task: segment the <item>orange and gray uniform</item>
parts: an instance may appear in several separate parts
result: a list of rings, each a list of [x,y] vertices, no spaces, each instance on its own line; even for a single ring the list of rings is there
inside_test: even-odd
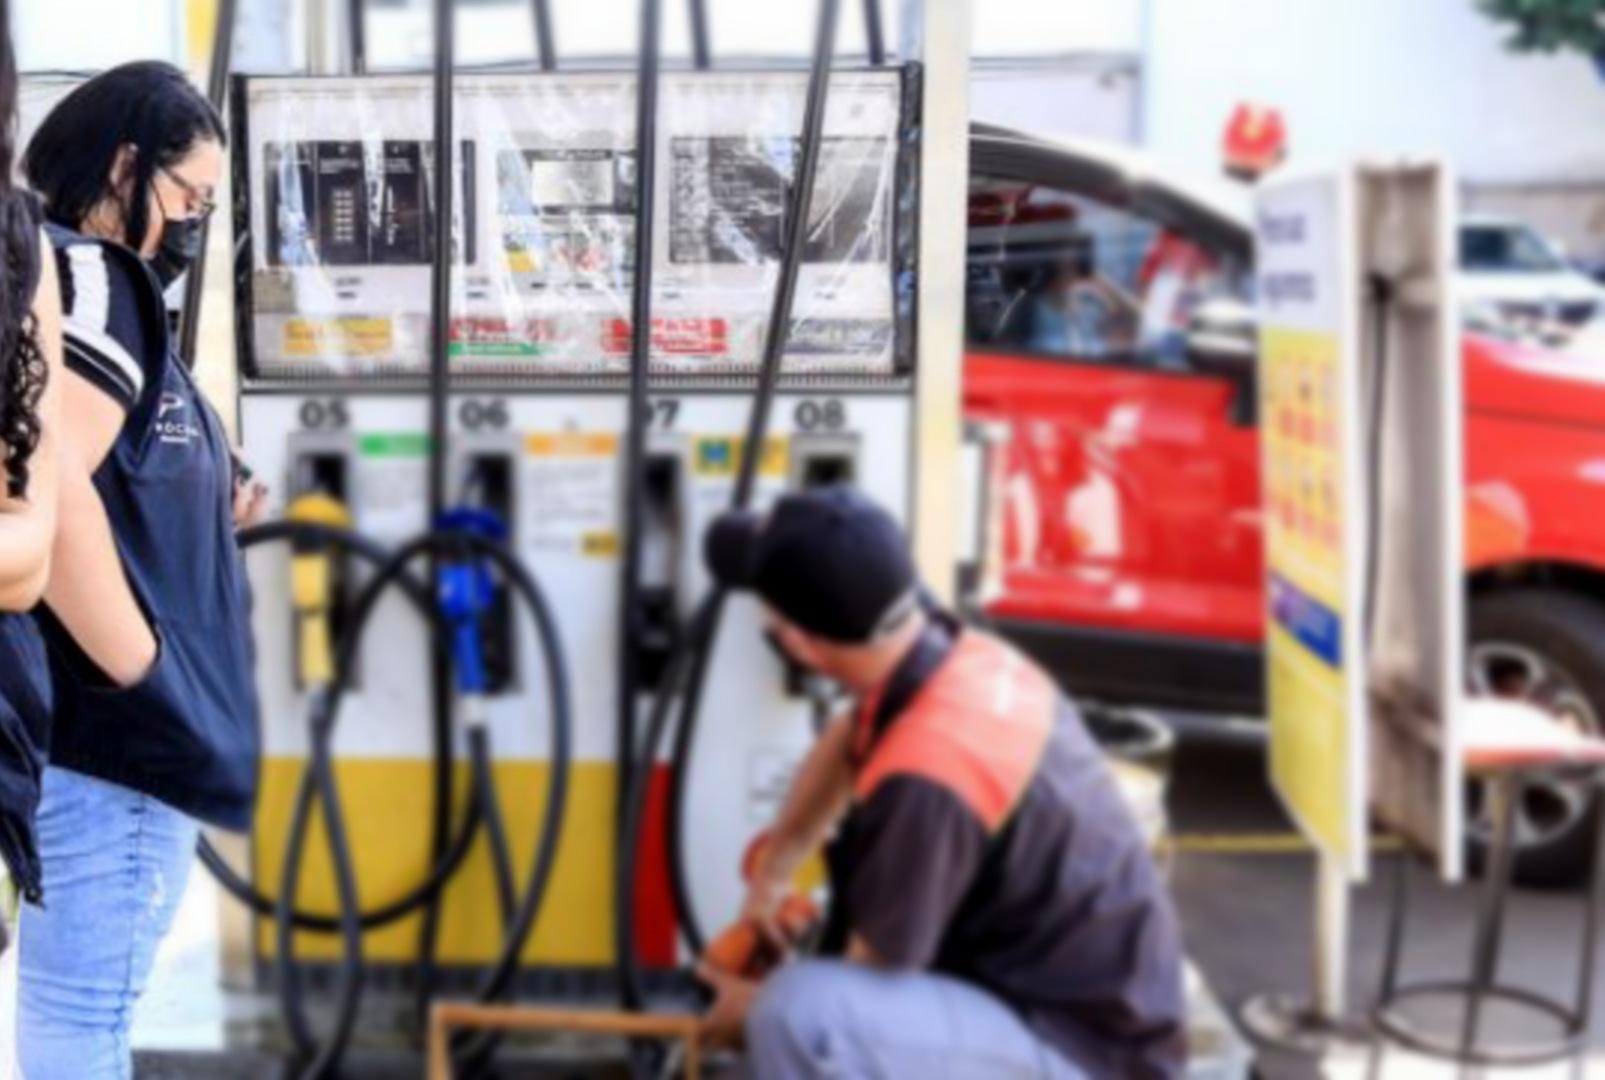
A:
[[[1179,926],[1144,841],[1094,743],[1071,705],[1040,670],[1009,646],[987,635],[938,619],[883,689],[859,709],[855,734],[855,799],[833,857],[844,927],[891,967],[939,972],[983,989],[1012,1009],[1040,1039],[1080,1071],[1093,1077],[1165,1078],[1183,1075],[1186,1054]]]

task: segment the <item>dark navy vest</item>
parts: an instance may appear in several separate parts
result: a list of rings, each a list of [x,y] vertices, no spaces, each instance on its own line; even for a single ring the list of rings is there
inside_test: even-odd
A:
[[[39,617],[51,649],[52,680],[56,700],[50,755],[53,764],[136,789],[207,823],[229,829],[246,829],[254,804],[259,762],[259,737],[248,585],[232,522],[233,473],[227,435],[190,374],[173,352],[160,287],[145,263],[129,249],[49,225],[50,240],[59,248],[98,243],[110,273],[129,275],[142,310],[144,387],[113,447],[93,479],[108,514],[128,580],[160,640],[159,656],[149,673],[130,689],[115,688],[45,610]]]

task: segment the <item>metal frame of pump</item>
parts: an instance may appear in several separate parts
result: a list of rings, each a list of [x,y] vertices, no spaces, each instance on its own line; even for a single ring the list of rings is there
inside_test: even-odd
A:
[[[445,510],[446,485],[451,196],[452,2],[436,0],[435,139],[445,154],[434,192],[437,208],[431,292],[432,343],[430,373],[430,528],[392,553],[348,529],[344,508],[326,495],[298,499],[288,519],[241,535],[242,547],[288,539],[294,547],[291,594],[299,625],[298,650],[303,684],[312,691],[311,754],[296,797],[278,896],[270,899],[234,872],[208,842],[201,842],[201,858],[228,891],[258,914],[275,918],[280,993],[302,1076],[321,1077],[335,1073],[352,1037],[363,981],[362,934],[418,910],[429,912],[484,827],[491,848],[504,929],[503,947],[481,982],[477,999],[491,1002],[505,994],[546,892],[563,824],[571,741],[567,670],[553,616],[538,582],[505,546],[505,527],[483,512]],[[432,628],[436,717],[436,851],[434,865],[423,881],[399,899],[362,911],[332,763],[334,728],[368,621],[383,592],[400,587]],[[483,702],[487,684],[479,625],[496,598],[498,576],[528,609],[545,656],[552,735],[552,778],[528,881],[522,893],[515,891],[511,855],[496,798]],[[343,949],[340,1002],[330,1034],[320,1043],[306,1015],[294,955],[295,931],[341,934]],[[338,913],[301,911],[294,905],[313,812],[321,802],[338,892]],[[332,617],[336,551],[373,563],[378,571],[357,600],[335,661]],[[470,752],[473,790],[465,819],[455,831],[449,822],[453,675]],[[213,102],[219,102],[226,86],[236,7],[228,0],[220,10],[211,81]],[[426,919],[420,1008],[432,993],[431,920]],[[535,0],[542,66],[550,65],[550,25],[542,0]],[[428,555],[439,606],[411,573],[410,564]],[[461,1046],[472,1069],[482,1068],[496,1044],[492,1039]],[[190,281],[185,334],[193,334],[200,287],[199,275]],[[361,50],[360,18],[353,17],[353,50]]]

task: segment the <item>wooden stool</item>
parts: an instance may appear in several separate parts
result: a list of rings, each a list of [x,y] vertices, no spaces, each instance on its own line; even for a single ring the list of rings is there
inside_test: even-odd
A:
[[[428,1080],[451,1080],[451,1036],[457,1030],[533,1031],[596,1034],[679,1042],[685,1047],[682,1071],[687,1080],[697,1080],[701,1075],[700,1018],[689,1014],[659,1014],[540,1008],[511,1005],[491,1006],[467,1003],[439,1002],[431,1010],[428,1037]]]
[[[1398,859],[1380,991],[1371,1015],[1379,1037],[1372,1060],[1372,1075],[1379,1073],[1383,1048],[1390,1042],[1434,1058],[1468,1066],[1529,1066],[1574,1058],[1580,1076],[1589,1028],[1600,908],[1605,904],[1605,828],[1601,828],[1587,897],[1576,996],[1570,1005],[1529,990],[1497,983],[1505,907],[1512,879],[1516,810],[1527,782],[1539,776],[1588,780],[1605,790],[1605,741],[1578,735],[1530,705],[1497,700],[1479,700],[1466,703],[1465,773],[1488,782],[1492,796],[1491,812],[1495,831],[1486,862],[1468,979],[1438,979],[1400,984],[1399,975],[1409,895],[1407,853]],[[1484,1005],[1491,999],[1556,1021],[1560,1037],[1516,1046],[1495,1046],[1482,1039],[1480,1030]],[[1405,1001],[1424,998],[1463,998],[1467,1004],[1458,1036],[1434,1035],[1412,1025],[1396,1008]]]

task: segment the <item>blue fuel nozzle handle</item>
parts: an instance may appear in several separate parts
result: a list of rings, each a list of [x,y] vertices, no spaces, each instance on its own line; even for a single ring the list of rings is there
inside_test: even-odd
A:
[[[488,560],[466,554],[461,557],[441,561],[437,577],[437,601],[441,614],[450,626],[454,666],[459,691],[465,695],[482,695],[487,692],[488,679],[480,636],[480,621],[494,603],[496,587]],[[436,526],[439,531],[460,533],[494,541],[504,540],[508,531],[500,516],[490,511],[475,509],[457,509],[439,515]]]
[[[508,536],[508,524],[501,515],[492,510],[476,507],[459,507],[444,511],[437,516],[435,524],[437,531],[458,532],[496,542],[504,542]]]

